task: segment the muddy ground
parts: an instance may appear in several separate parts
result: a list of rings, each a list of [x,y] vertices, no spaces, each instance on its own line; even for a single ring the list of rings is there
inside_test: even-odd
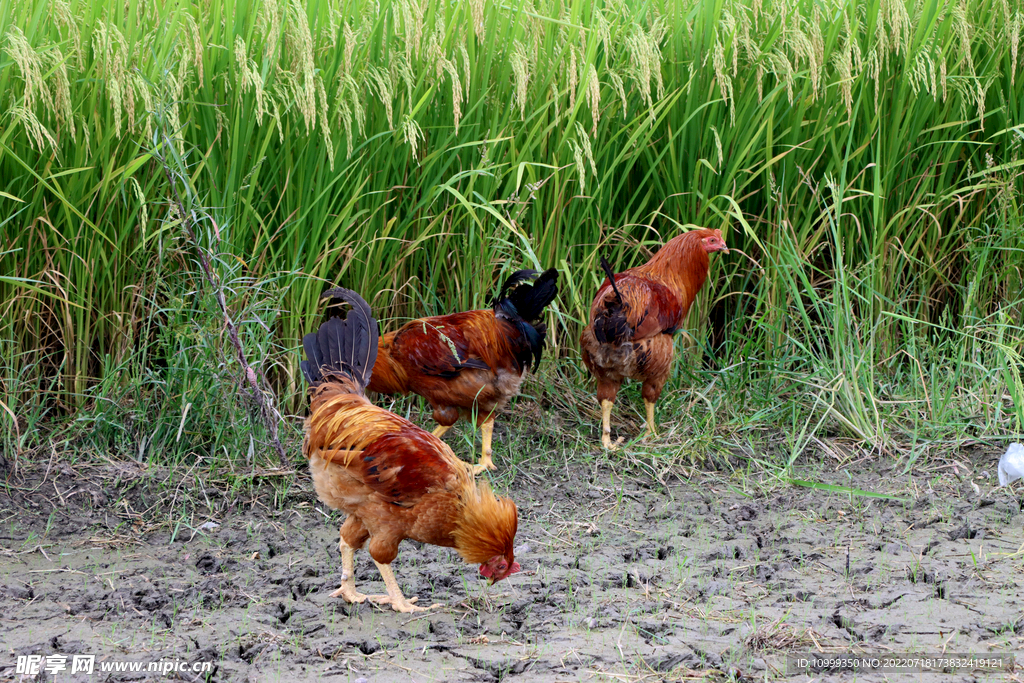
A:
[[[901,496],[905,502],[849,495],[773,482],[769,476],[743,472],[687,472],[655,481],[641,469],[606,459],[587,465],[523,465],[498,477],[497,488],[507,488],[521,508],[517,558],[525,571],[489,588],[450,550],[404,542],[394,568],[405,593],[444,607],[407,616],[368,604],[351,606],[327,596],[339,583],[338,527],[342,516],[319,505],[306,474],[231,479],[118,464],[68,466],[56,460],[8,474],[0,506],[0,680],[24,680],[13,671],[17,654],[96,654],[103,661],[211,660],[215,670],[204,678],[190,673],[58,675],[56,680],[369,681],[507,681],[809,680],[805,674],[787,676],[785,655],[798,652],[1014,652],[1024,646],[1024,540],[1020,481],[1013,490],[995,488],[994,451],[933,461],[910,476],[869,459],[838,472],[822,467],[801,473],[807,479]],[[357,553],[357,580],[364,593],[385,591],[366,552]],[[991,680],[990,674],[916,674],[912,680]],[[911,680],[875,672],[855,680]]]

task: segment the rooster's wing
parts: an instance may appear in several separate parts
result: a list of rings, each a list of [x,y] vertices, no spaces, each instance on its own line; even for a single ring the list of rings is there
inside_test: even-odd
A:
[[[407,324],[396,334],[393,344],[400,351],[402,364],[405,368],[415,368],[417,372],[446,379],[452,379],[458,376],[462,370],[470,368],[485,370],[492,370],[487,364],[478,358],[470,357],[470,343],[460,326],[460,320],[453,320],[459,314],[451,316],[443,316],[415,320]],[[486,312],[492,319],[494,315]]]
[[[308,457],[314,453],[331,465],[343,468],[349,480],[362,485],[383,502],[404,507],[412,507],[426,495],[441,490],[453,490],[469,480],[468,469],[441,440],[401,417],[369,403],[362,397],[349,394],[339,394],[314,403],[304,449]]]
[[[467,466],[457,459],[447,445],[430,433],[411,425],[412,429],[405,429],[387,434],[377,439],[363,451],[356,466],[359,470],[362,481],[384,502],[401,507],[413,507],[424,497],[440,491],[455,491],[469,481]]]

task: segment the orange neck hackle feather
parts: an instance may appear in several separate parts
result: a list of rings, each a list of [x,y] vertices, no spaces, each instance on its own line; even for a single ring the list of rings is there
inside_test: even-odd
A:
[[[646,264],[630,269],[634,272],[660,281],[671,288],[686,301],[684,308],[689,309],[689,303],[701,288],[708,274],[709,266],[709,258],[702,242],[704,238],[714,236],[721,237],[721,230],[701,228],[681,234],[668,241]]]
[[[666,242],[648,262],[633,270],[646,273],[671,273],[682,275],[689,273],[695,275],[706,274],[709,262],[708,255],[701,242],[704,238],[712,236],[721,236],[720,231],[711,229],[698,229],[681,234]]]
[[[517,529],[518,519],[516,506],[511,500],[496,497],[486,482],[482,481],[470,486],[461,499],[459,512],[453,534],[456,543],[455,548],[466,562],[475,564],[484,563],[496,556],[504,556],[511,562],[513,558],[513,544]]]
[[[326,382],[315,387],[312,391],[311,411],[306,423],[306,442],[305,449],[307,457],[316,451],[329,463],[340,457],[340,465],[347,465],[353,456],[364,449],[367,445],[384,434],[402,429],[403,424],[401,418],[371,404],[362,394],[355,381],[336,381]]]

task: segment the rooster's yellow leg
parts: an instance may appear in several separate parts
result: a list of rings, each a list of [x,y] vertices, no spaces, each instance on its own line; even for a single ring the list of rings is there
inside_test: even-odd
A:
[[[409,612],[424,611],[442,606],[438,603],[428,607],[422,607],[414,605],[419,597],[405,598],[389,565],[379,563],[375,561],[389,594],[385,596],[369,596],[370,600],[377,604],[390,604],[395,611],[408,613]]]
[[[339,547],[342,558],[342,582],[340,588],[330,594],[330,597],[341,597],[350,603],[360,603],[366,600],[367,596],[357,591],[355,587],[354,570],[354,549],[345,542],[344,538],[340,538]]]
[[[645,400],[644,400],[646,412],[647,430],[645,437],[657,435],[657,431],[654,414],[655,403]]]
[[[482,451],[480,461],[473,469],[474,474],[478,474],[487,469],[493,470],[497,469],[492,460],[492,444],[494,421],[494,417],[490,416],[481,426],[482,438]]]
[[[452,427],[450,426],[438,425],[433,432],[433,436],[440,438]]]
[[[612,443],[611,438],[610,419],[613,405],[613,401],[609,400],[601,400],[602,418],[602,444],[605,449],[614,451],[619,449]]]

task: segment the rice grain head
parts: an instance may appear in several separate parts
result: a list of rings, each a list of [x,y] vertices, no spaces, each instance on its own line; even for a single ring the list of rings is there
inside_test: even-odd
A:
[[[350,158],[353,150],[352,123],[353,118],[351,109],[344,97],[336,98],[337,107],[339,111],[339,115],[342,121],[345,131],[346,141],[346,158]]]
[[[276,0],[262,0],[257,13],[257,27],[263,37],[264,47],[264,55],[271,58],[276,54],[281,35],[282,21],[282,12]]]
[[[738,43],[738,23],[734,15],[724,8],[722,11],[722,18],[719,25],[716,29],[716,43],[722,43],[721,37],[725,36],[727,40],[731,39],[732,44],[733,70],[732,75],[736,76],[736,67],[735,60],[738,53],[736,48]],[[723,48],[723,64],[724,62],[724,46]]]
[[[980,128],[984,130],[984,122],[986,111],[985,105],[986,101],[987,91],[993,81],[994,76],[990,75],[984,78],[974,78],[975,88],[975,99],[977,107],[977,113]]]
[[[13,26],[7,31],[6,51],[14,61],[20,71],[24,86],[22,98],[23,104],[27,109],[34,109],[37,97],[44,101],[46,110],[53,111],[54,105],[43,76],[43,63],[41,57],[30,44],[25,35],[19,27]]]
[[[343,40],[344,44],[343,53],[343,63],[342,67],[345,74],[352,74],[352,59],[356,40],[356,36],[352,28],[350,23],[346,22],[343,28]]]
[[[30,147],[42,153],[47,146],[54,153],[58,152],[57,143],[54,137],[46,127],[36,116],[33,110],[23,104],[14,104],[7,112],[11,119],[22,124],[26,132]]]
[[[611,29],[611,24],[608,19],[605,12],[606,10],[602,9],[597,11],[596,16],[596,28],[599,40],[603,43],[606,62],[606,66],[610,63],[611,57],[614,53],[612,44]]]
[[[328,113],[329,110],[326,91],[321,75],[318,73],[315,78],[315,85],[318,98],[319,110],[320,127],[323,140],[328,156],[330,171],[334,170],[335,151],[331,135]]]
[[[393,84],[391,75],[388,70],[378,68],[374,66],[370,66],[367,71],[371,84],[375,86],[378,97],[385,108],[385,112],[389,130],[394,129],[393,118]]]
[[[610,68],[606,68],[606,74],[611,84],[614,91],[619,97],[622,110],[623,119],[627,118],[628,106],[622,78],[617,72]]]
[[[660,44],[664,38],[668,31],[666,26],[662,19],[658,17],[653,22],[647,34],[648,46],[648,53],[655,82],[657,99],[660,100],[664,98],[665,90],[661,67],[662,59]]]
[[[302,116],[308,133],[315,129],[317,114],[315,65],[313,55],[313,43],[305,5],[299,0],[293,0],[289,10],[289,20],[285,26],[286,43],[297,78],[294,82],[294,93],[295,103]]]
[[[515,87],[513,91],[513,106],[518,106],[521,119],[525,119],[525,107],[530,77],[530,62],[524,45],[516,39],[509,59],[513,72]]]
[[[394,70],[402,80],[406,90],[407,101],[411,107],[415,85],[415,75],[405,53],[401,52],[397,52],[393,54],[394,60]]]
[[[70,40],[73,46],[72,53],[74,57],[73,64],[78,70],[82,70],[86,57],[82,50],[81,39],[81,22],[75,18],[68,3],[64,0],[51,0],[50,6],[52,19],[58,30],[58,34],[65,40]]]
[[[366,133],[366,110],[362,100],[362,94],[365,88],[359,88],[354,79],[349,78],[350,89],[349,89],[352,107],[360,136],[365,137]]]
[[[583,127],[578,121],[575,122],[576,136],[584,155],[590,166],[592,174],[597,178],[597,171],[596,166],[592,152],[592,148],[590,140]]]
[[[72,141],[76,141],[76,129],[74,121],[70,83],[65,58],[58,46],[54,45],[45,53],[51,74],[50,80],[52,91],[53,112],[60,127],[69,129]]]
[[[279,136],[279,143],[284,144],[282,119],[278,99],[272,92],[268,98],[270,106],[270,114],[276,125]],[[276,87],[275,91],[279,93]]]
[[[444,69],[444,62],[446,58],[443,46],[445,41],[444,25],[442,19],[439,15],[435,24],[435,28],[428,41],[427,52],[427,63],[434,66],[434,77],[435,81],[440,81],[442,77]]]
[[[462,59],[463,71],[463,77],[462,81],[467,101],[469,97],[471,78],[472,73],[470,60],[465,41],[461,41],[459,47]]]
[[[927,92],[930,90],[929,73],[929,67],[930,57],[927,52],[921,50],[916,56],[912,67],[908,75],[908,79],[913,93],[917,96],[922,88]]]
[[[167,126],[179,155],[184,156],[184,143],[180,117],[180,107],[181,95],[183,88],[180,81],[175,74],[173,70],[169,70],[164,81],[162,91],[163,108],[167,118]]]
[[[485,10],[485,0],[469,0],[469,5],[471,20],[473,25],[473,29],[478,40],[482,42],[486,39]]]
[[[840,93],[848,118],[852,120],[852,83],[853,79],[852,70],[852,54],[848,40],[843,49],[837,51],[833,54],[832,59],[833,67],[836,71]]]
[[[422,130],[417,122],[406,114],[402,127],[404,142],[409,145],[413,159],[418,160],[417,152],[419,143],[425,139]]]
[[[810,63],[812,82],[812,89],[816,98],[820,90],[824,70],[825,56],[824,38],[820,29],[823,22],[819,9],[816,5],[812,17],[807,34],[811,58]]]
[[[733,94],[733,84],[732,79],[727,72],[725,68],[725,62],[724,47],[720,40],[716,39],[713,54],[713,66],[719,86],[721,96],[727,107],[730,113],[730,122],[735,124],[735,106]]]
[[[811,97],[814,102],[817,98],[820,72],[818,68],[816,53],[810,37],[797,25],[793,25],[786,32],[786,43],[793,50],[794,56],[792,63],[796,68],[803,61],[807,62],[808,73],[811,80]],[[807,22],[802,17],[800,22]]]
[[[423,10],[415,0],[402,0],[398,8],[402,21],[404,32],[404,38],[405,54],[408,61],[412,63],[413,57],[418,57],[422,40],[423,28],[422,22],[423,18]]]
[[[454,124],[456,136],[458,134],[460,121],[462,114],[461,106],[462,102],[462,88],[457,67],[451,60],[445,59],[443,65],[451,80],[453,111]]]
[[[884,20],[888,23],[891,40],[891,46],[896,55],[909,51],[913,35],[913,25],[905,4],[904,0],[882,0],[882,11],[887,15]]]
[[[235,35],[234,54],[236,70],[238,81],[236,85],[236,97],[240,98],[249,91],[253,91],[256,107],[255,115],[257,125],[261,125],[263,120],[267,113],[266,93],[261,75],[258,71],[255,61],[249,58],[246,45],[241,35]]]
[[[794,81],[793,68],[788,58],[780,49],[776,48],[769,56],[769,60],[771,63],[771,70],[779,81],[785,85],[787,95],[787,99],[790,104],[794,104]]]
[[[600,120],[600,84],[596,68],[592,63],[588,67],[588,77],[587,100],[591,111],[593,124],[592,129],[592,135],[597,136],[597,127]]]
[[[627,73],[634,81],[642,99],[649,109],[653,109],[653,101],[651,95],[651,86],[652,66],[647,35],[639,25],[634,24],[630,32],[625,39],[625,45],[629,55],[629,66]]]
[[[1010,47],[1010,59],[1008,69],[1010,73],[1011,87],[1014,85],[1018,61],[1019,44],[1022,31],[1024,28],[1024,15],[1019,11],[1014,13],[1012,20],[1007,23],[1008,39],[1008,43]]]
[[[954,4],[952,10],[952,22],[954,30],[960,41],[962,59],[967,65],[965,70],[968,75],[973,76],[976,74],[973,61],[971,41],[971,27],[968,18],[968,11],[965,0],[961,0],[961,2]]]
[[[140,213],[140,225],[143,241],[145,241],[148,222],[148,215],[146,199],[140,184],[134,176],[129,176],[129,183],[134,191],[136,197],[139,203]]]
[[[577,55],[575,46],[569,46],[570,56],[570,61],[568,69],[568,83],[569,109],[575,109],[576,95],[579,81],[579,77]]]
[[[717,154],[718,164],[718,172],[722,173],[724,169],[724,155],[719,133],[716,126],[712,125],[711,128],[713,135]]]
[[[183,20],[183,31],[187,39],[187,43],[191,48],[189,55],[196,72],[199,82],[202,83],[204,78],[204,64],[203,55],[204,49],[199,28],[194,18],[188,11],[182,12]]]
[[[575,167],[580,185],[580,194],[584,194],[586,186],[586,168],[584,164],[582,148],[578,141],[570,138],[568,143],[573,153]]]
[[[99,21],[95,26],[92,37],[92,44],[95,62],[98,68],[98,72],[105,85],[107,96],[110,102],[110,107],[114,122],[115,137],[121,137],[121,121],[122,103],[119,67],[119,52],[118,47],[110,32],[111,27],[104,21]]]

